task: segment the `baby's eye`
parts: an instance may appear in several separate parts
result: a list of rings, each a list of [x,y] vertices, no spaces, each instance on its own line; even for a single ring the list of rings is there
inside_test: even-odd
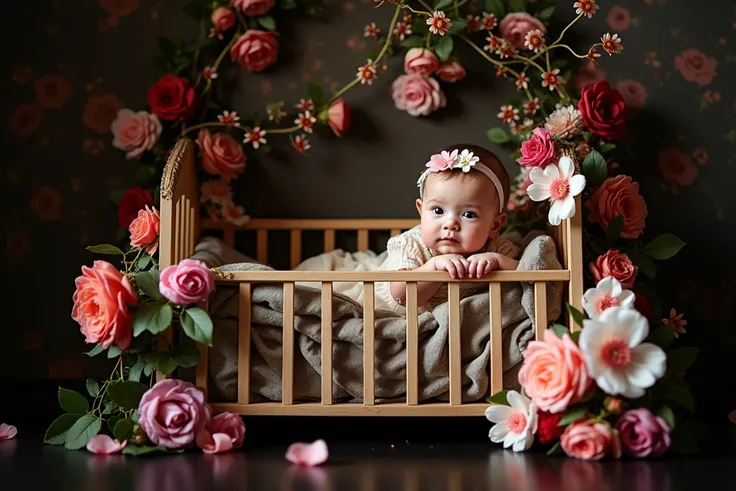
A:
[[[438,207],[434,207],[433,209],[432,207],[432,213],[436,215],[442,215],[443,213],[443,212],[442,208]]]
[[[462,216],[467,219],[472,219],[477,218],[477,214],[475,212],[469,211],[465,211]]]

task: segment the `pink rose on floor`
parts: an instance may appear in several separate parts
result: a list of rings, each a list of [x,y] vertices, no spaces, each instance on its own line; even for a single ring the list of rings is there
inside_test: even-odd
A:
[[[245,425],[241,417],[236,414],[226,412],[217,415],[213,417],[205,428],[197,434],[196,441],[197,445],[206,453],[211,454],[225,452],[233,448],[238,448],[242,446],[245,434]]]
[[[285,456],[287,460],[295,464],[303,466],[316,466],[326,461],[329,455],[328,448],[325,441],[321,439],[310,444],[299,442],[291,444],[288,448]]]
[[[159,244],[160,222],[160,218],[158,210],[155,207],[149,208],[146,204],[145,208],[139,211],[136,218],[132,221],[129,227],[130,237],[130,244],[132,248],[145,248],[146,254],[153,255],[156,251]]]
[[[98,434],[89,441],[86,446],[87,450],[93,453],[103,455],[109,455],[121,452],[127,446],[127,440],[121,443],[116,440],[114,440],[109,436],[105,434]]]
[[[592,384],[593,380],[589,377],[585,360],[581,351],[567,333],[561,339],[552,331],[548,329],[544,331],[544,341],[536,340],[530,342],[524,352],[524,361],[518,375],[519,381],[525,393],[540,410],[552,413],[561,413],[570,405],[580,401]]]
[[[211,419],[211,409],[206,402],[203,392],[191,383],[176,379],[166,379],[157,383],[141,397],[138,409],[140,425],[148,438],[155,444],[171,449],[177,449],[189,446],[193,443],[197,434],[204,429]]]
[[[416,73],[427,76],[433,73],[439,68],[440,64],[439,60],[437,57],[430,49],[416,47],[408,50],[405,56],[404,63],[404,68],[406,73]]]
[[[398,77],[392,84],[392,97],[397,109],[406,111],[413,116],[425,116],[446,105],[446,98],[439,85],[437,80],[417,74],[406,74]]]
[[[631,176],[619,175],[606,179],[600,188],[596,189],[591,198],[585,203],[589,210],[589,219],[600,224],[605,231],[609,223],[619,215],[623,215],[623,228],[621,234],[621,238],[635,239],[643,232],[645,225],[645,220],[648,214],[647,205],[643,198],[639,193],[639,184],[632,181]]]
[[[687,81],[694,82],[702,86],[711,83],[716,74],[716,68],[718,63],[715,58],[709,57],[699,50],[691,48],[678,55],[675,60],[675,67]]]
[[[329,108],[327,111],[327,120],[328,124],[335,134],[338,137],[347,131],[351,123],[351,111],[350,107],[342,98],[338,98]]]
[[[0,441],[10,440],[16,437],[17,433],[17,428],[14,426],[3,423],[4,424],[0,424]]]
[[[641,108],[645,106],[647,98],[647,92],[645,87],[640,82],[633,80],[625,80],[617,83],[617,90],[620,92],[627,107],[636,108]]]
[[[260,72],[276,62],[279,48],[274,33],[258,30],[248,30],[238,39],[231,49],[231,57],[232,61],[236,61],[247,70],[254,72]]]
[[[93,268],[82,266],[82,276],[77,277],[75,281],[76,289],[73,295],[73,303],[72,318],[80,324],[81,331],[87,343],[101,343],[105,350],[114,344],[125,350],[130,344],[132,336],[132,323],[133,319],[127,306],[137,304],[137,296],[128,278],[121,273],[110,263],[98,260],[93,263]]]
[[[201,129],[197,139],[202,158],[202,165],[205,171],[210,174],[220,176],[226,180],[235,179],[237,175],[245,170],[246,157],[242,145],[227,133],[220,132],[212,134],[206,129]]]
[[[664,454],[669,447],[671,442],[669,426],[663,418],[653,415],[647,408],[637,408],[623,413],[617,423],[617,427],[624,453],[638,458],[650,456],[658,457]]]
[[[235,13],[231,9],[224,7],[219,7],[212,13],[211,20],[215,29],[219,32],[224,32],[234,27],[237,21]]]
[[[162,295],[173,302],[180,305],[188,305],[204,300],[214,289],[214,275],[204,262],[190,259],[184,259],[177,264],[166,267],[160,274],[160,280],[159,289]]]
[[[548,131],[542,128],[538,127],[533,130],[532,136],[521,144],[520,152],[522,156],[516,160],[518,163],[526,167],[539,167],[543,169],[554,159],[556,152],[555,146]]]
[[[502,37],[508,40],[517,49],[524,49],[525,41],[525,37],[528,32],[537,29],[541,31],[543,36],[546,32],[546,26],[538,19],[525,12],[514,12],[506,15],[502,20],[499,26],[499,30]]]
[[[437,74],[440,79],[445,82],[453,83],[464,79],[466,75],[466,71],[462,65],[456,60],[452,60],[441,65],[437,70]]]
[[[162,130],[162,126],[158,117],[145,111],[139,111],[135,112],[129,109],[121,109],[118,113],[116,118],[113,122],[111,128],[113,135],[113,146],[126,152],[126,159],[134,159],[140,157],[144,152],[152,149],[160,137]]]
[[[617,5],[610,9],[606,18],[606,21],[610,28],[615,31],[621,31],[627,29],[630,25],[631,20],[629,11],[625,8]]]
[[[617,434],[613,431],[609,425],[602,423],[593,423],[586,421],[579,421],[569,425],[560,438],[561,447],[567,456],[583,460],[601,460],[609,451],[614,458],[619,458],[621,454],[620,442]]]
[[[618,250],[611,249],[599,256],[595,261],[590,263],[589,267],[594,277],[596,284],[605,277],[612,277],[618,281],[624,289],[632,289],[638,272],[638,267],[632,263],[631,259],[624,253],[619,252]]]
[[[275,0],[230,0],[230,3],[236,8],[246,15],[251,16],[260,16],[265,14],[275,5]]]
[[[658,166],[662,173],[665,180],[676,183],[682,186],[692,185],[699,173],[698,169],[690,155],[683,152],[675,148],[660,150],[658,157]]]

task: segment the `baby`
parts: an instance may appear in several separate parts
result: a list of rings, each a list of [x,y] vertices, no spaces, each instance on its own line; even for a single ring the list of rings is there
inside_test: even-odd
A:
[[[387,256],[380,269],[389,270],[447,271],[452,279],[479,278],[494,270],[516,270],[520,248],[509,240],[497,237],[507,218],[503,210],[509,195],[509,175],[500,161],[492,152],[479,146],[462,144],[447,147],[432,156],[418,182],[420,198],[415,201],[421,220],[419,225],[389,240],[387,246]],[[402,313],[406,302],[405,282],[376,283],[376,305]],[[447,301],[447,288],[445,283],[419,282],[417,300],[421,313]],[[488,289],[486,283],[467,283],[461,285],[461,297]]]

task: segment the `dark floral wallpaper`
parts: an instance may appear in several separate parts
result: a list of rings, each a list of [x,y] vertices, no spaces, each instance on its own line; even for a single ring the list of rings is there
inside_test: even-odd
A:
[[[88,360],[79,327],[70,319],[75,276],[95,258],[84,246],[116,240],[116,209],[109,199],[110,190],[136,183],[137,166],[112,146],[111,123],[120,107],[143,108],[148,87],[156,77],[150,60],[157,51],[158,36],[194,37],[199,27],[179,10],[184,1],[122,0],[30,0],[15,3],[2,19],[6,46],[2,112],[4,118],[1,233],[4,241],[4,341],[0,347],[0,379],[73,379],[95,374],[103,360]],[[680,323],[679,336],[703,349],[692,372],[694,391],[705,400],[725,388],[736,389],[736,371],[728,360],[736,356],[736,327],[734,323],[734,254],[736,158],[736,8],[733,1],[693,2],[678,0],[602,0],[596,17],[574,26],[574,40],[584,47],[608,30],[618,32],[624,43],[623,55],[603,58],[598,68],[580,68],[575,77],[576,85],[603,78],[622,91],[629,105],[639,109],[633,128],[638,144],[614,160],[638,181],[649,208],[648,233],[674,232],[688,244],[680,254],[659,271],[658,285],[663,294],[663,315]],[[494,147],[484,136],[487,129],[498,124],[495,113],[513,91],[512,83],[494,77],[489,65],[478,59],[466,63],[468,78],[447,89],[447,107],[427,118],[415,118],[394,109],[389,87],[401,70],[401,60],[392,57],[373,85],[356,87],[344,96],[354,111],[352,131],[338,139],[328,132],[313,135],[310,156],[250,158],[244,177],[237,182],[236,200],[253,217],[414,217],[415,180],[423,163],[417,160],[441,142],[468,141]],[[328,0],[324,20],[308,19],[287,23],[281,31],[283,51],[275,68],[259,74],[243,74],[230,89],[233,111],[280,99],[292,104],[304,96],[304,83],[311,78],[326,87],[341,87],[379,44],[363,32],[368,24],[386,25],[392,9],[375,9],[372,0]],[[560,2],[556,14],[566,21],[574,14],[571,0],[568,13]],[[268,142],[288,149],[289,140]]]

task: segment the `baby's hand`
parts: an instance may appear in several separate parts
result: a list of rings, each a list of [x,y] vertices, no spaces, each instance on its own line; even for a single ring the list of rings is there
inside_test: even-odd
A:
[[[497,253],[479,253],[468,257],[468,277],[471,278],[475,277],[480,278],[494,270],[498,269],[498,262]]]
[[[436,256],[434,259],[435,270],[440,271],[447,271],[452,279],[463,278],[468,268],[469,263],[467,259],[460,255],[454,254],[445,254],[447,255]]]

